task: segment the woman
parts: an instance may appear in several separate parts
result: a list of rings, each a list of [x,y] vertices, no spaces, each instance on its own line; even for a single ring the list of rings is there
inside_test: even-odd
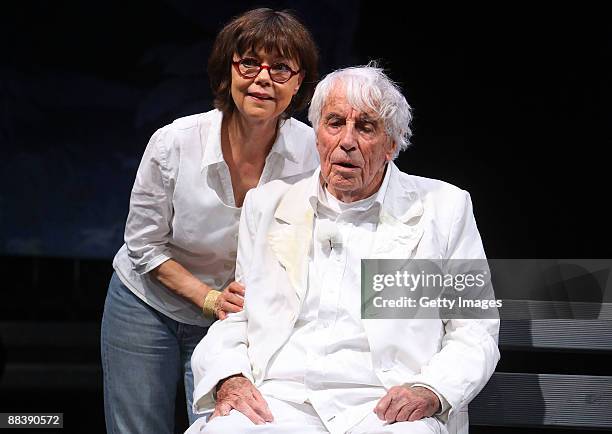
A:
[[[216,38],[208,64],[208,69],[216,110],[179,119],[155,133],[147,146],[133,187],[125,233],[125,244],[118,252],[113,263],[115,271],[109,285],[102,323],[102,353],[106,423],[109,432],[122,434],[132,432],[173,433],[175,396],[178,383],[183,376],[190,423],[196,420],[191,410],[193,379],[190,366],[191,353],[215,317],[221,318],[242,308],[244,288],[233,280],[241,206],[249,189],[277,178],[300,179],[318,166],[312,129],[290,117],[291,112],[304,108],[311,97],[317,76],[317,50],[310,34],[296,18],[286,12],[258,9],[246,13],[227,24]]]

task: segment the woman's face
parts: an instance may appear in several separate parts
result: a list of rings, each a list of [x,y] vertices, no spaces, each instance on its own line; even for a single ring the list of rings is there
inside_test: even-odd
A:
[[[302,73],[294,75],[285,83],[274,82],[270,77],[269,70],[263,68],[255,78],[243,78],[232,64],[231,71],[231,92],[238,114],[250,120],[268,121],[277,119],[286,109],[290,103],[292,98],[298,91],[303,77]],[[259,62],[263,65],[271,66],[281,63],[285,64],[294,71],[298,70],[299,66],[295,60],[289,59],[260,50],[256,52],[250,51],[241,56],[234,54],[233,61],[249,58]]]

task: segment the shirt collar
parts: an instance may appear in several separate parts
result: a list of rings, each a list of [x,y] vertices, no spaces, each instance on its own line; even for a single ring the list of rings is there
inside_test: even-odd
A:
[[[275,141],[270,152],[270,154],[274,153],[278,154],[284,158],[289,160],[294,163],[298,164],[300,162],[294,151],[290,146],[291,140],[287,140],[292,130],[291,123],[295,121],[291,118],[284,120],[280,120],[280,125],[278,133]]]
[[[221,126],[223,115],[221,111],[214,109],[210,114],[210,121],[204,124],[200,130],[200,138],[203,148],[203,153],[201,169],[202,170],[208,166],[224,161],[221,146]]]
[[[212,118],[208,126],[205,136],[201,133],[201,139],[204,147],[201,168],[203,169],[208,166],[219,163],[224,161],[221,145],[221,129],[223,114],[221,111],[215,109],[211,114]],[[275,140],[269,154],[276,154],[297,164],[299,161],[294,151],[287,145],[287,135],[290,134],[291,128],[290,124],[292,120],[291,118],[286,120],[281,120],[280,127]]]
[[[320,197],[322,193],[322,180],[319,167],[313,174],[311,181],[311,185],[308,190],[309,192],[308,200],[316,216],[318,207],[321,202]],[[375,194],[375,199],[372,205],[378,207],[378,211],[382,209],[391,174],[391,167],[388,163],[385,168],[385,174],[381,186]]]

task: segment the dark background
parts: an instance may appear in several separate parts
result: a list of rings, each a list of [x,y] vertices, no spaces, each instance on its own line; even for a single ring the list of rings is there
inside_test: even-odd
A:
[[[504,9],[481,8],[453,10],[440,6],[430,9],[387,1],[331,1],[221,2],[156,0],[145,2],[18,2],[0,5],[0,246],[2,282],[0,321],[0,377],[3,359],[7,361],[4,376],[0,378],[0,411],[64,411],[66,428],[80,433],[89,421],[88,432],[104,432],[97,334],[113,255],[120,246],[135,172],[148,138],[158,128],[181,116],[209,110],[212,106],[205,67],[210,47],[219,27],[234,15],[260,5],[294,9],[312,31],[321,51],[321,73],[376,59],[401,86],[414,111],[413,145],[398,158],[400,169],[413,174],[446,180],[471,192],[477,222],[490,258],[610,258],[609,201],[609,158],[612,85],[612,31],[602,10],[570,7],[536,9],[514,3]],[[525,359],[509,352],[502,359],[501,369],[541,372],[553,360]],[[595,360],[560,355],[570,364],[582,364],[580,373],[604,372]]]

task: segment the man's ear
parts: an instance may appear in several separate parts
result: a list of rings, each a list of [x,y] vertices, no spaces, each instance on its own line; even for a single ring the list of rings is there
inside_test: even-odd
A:
[[[385,155],[386,161],[392,161],[394,157],[397,147],[397,143],[394,141],[390,141],[390,142],[386,150]]]

